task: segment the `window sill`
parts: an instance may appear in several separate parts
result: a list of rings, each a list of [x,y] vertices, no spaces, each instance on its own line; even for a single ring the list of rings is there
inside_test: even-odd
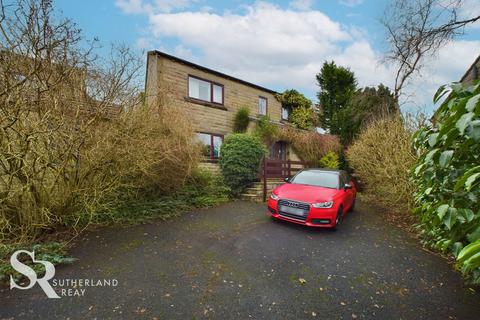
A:
[[[226,111],[228,109],[223,105],[219,104],[201,100],[193,98],[187,97],[185,97],[184,100],[191,103],[202,105],[213,108]]]

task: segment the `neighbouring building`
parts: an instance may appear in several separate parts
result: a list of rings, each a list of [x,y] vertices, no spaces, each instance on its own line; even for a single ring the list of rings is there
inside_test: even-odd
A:
[[[459,81],[463,84],[472,84],[473,82],[474,81],[479,79],[480,77],[479,73],[480,65],[480,55],[479,55],[470,67],[465,73]]]
[[[280,126],[288,126],[288,110],[284,109],[276,97],[275,91],[237,78],[173,56],[159,51],[149,51],[147,57],[147,66],[145,90],[147,103],[157,103],[166,97],[168,102],[184,106],[186,113],[192,120],[199,139],[205,146],[205,161],[214,163],[220,157],[220,149],[224,136],[233,132],[234,117],[241,106],[250,108],[251,124],[262,115],[268,115],[271,121]],[[270,158],[286,160],[299,160],[289,145],[282,141],[276,141],[270,148]]]

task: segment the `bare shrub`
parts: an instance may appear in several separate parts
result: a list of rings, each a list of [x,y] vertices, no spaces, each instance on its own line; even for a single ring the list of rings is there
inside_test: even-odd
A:
[[[331,151],[338,153],[341,149],[341,145],[337,136],[325,134],[319,134],[313,131],[300,130],[292,128],[284,127],[278,133],[277,139],[290,143],[295,152],[301,160],[305,162],[310,166],[319,166],[319,160]]]
[[[60,225],[76,229],[85,226],[98,209],[106,209],[120,197],[148,192],[167,194],[182,186],[198,158],[198,148],[190,124],[176,108],[163,106],[144,106],[139,103],[138,74],[142,64],[127,47],[113,47],[111,56],[105,61],[92,54],[93,47],[85,49],[80,32],[71,21],[55,18],[50,0],[35,1],[21,0],[8,6],[1,2],[0,23],[0,241],[25,241]]]
[[[349,163],[365,184],[366,192],[375,197],[376,202],[391,206],[400,210],[413,208],[413,201],[412,194],[414,191],[414,186],[409,180],[408,174],[412,167],[416,159],[411,146],[411,133],[405,128],[404,121],[399,117],[386,118],[372,122],[360,135],[356,141],[348,148],[346,155]]]

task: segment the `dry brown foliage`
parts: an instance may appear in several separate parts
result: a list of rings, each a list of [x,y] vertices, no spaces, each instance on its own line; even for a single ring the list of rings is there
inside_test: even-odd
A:
[[[337,153],[341,150],[341,145],[337,136],[325,134],[319,134],[313,131],[299,130],[294,128],[284,127],[279,131],[277,139],[290,143],[295,152],[300,158],[301,160],[305,162],[310,166],[319,166],[319,160],[329,152],[333,151]]]
[[[413,208],[413,199],[414,185],[409,181],[408,174],[414,163],[416,158],[411,146],[411,133],[405,128],[404,121],[399,117],[386,118],[372,122],[360,135],[356,141],[347,149],[346,156],[350,165],[360,177],[365,185],[365,192],[374,197],[376,201],[399,211]]]
[[[107,209],[118,197],[141,192],[169,193],[182,186],[199,156],[198,148],[191,125],[177,108],[162,106],[144,106],[138,101],[139,91],[134,81],[141,65],[136,57],[126,48],[116,48],[108,61],[103,61],[92,55],[90,50],[81,50],[79,32],[69,20],[53,20],[51,1],[21,1],[12,6],[3,5],[0,18],[0,241],[25,241],[60,225],[75,229],[86,226],[96,211]]]

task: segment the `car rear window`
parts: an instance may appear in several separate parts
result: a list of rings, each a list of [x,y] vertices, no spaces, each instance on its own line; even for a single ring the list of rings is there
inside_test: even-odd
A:
[[[321,171],[302,171],[295,176],[290,182],[294,184],[301,184],[310,185],[328,188],[338,189],[339,185],[339,176],[337,173]]]

